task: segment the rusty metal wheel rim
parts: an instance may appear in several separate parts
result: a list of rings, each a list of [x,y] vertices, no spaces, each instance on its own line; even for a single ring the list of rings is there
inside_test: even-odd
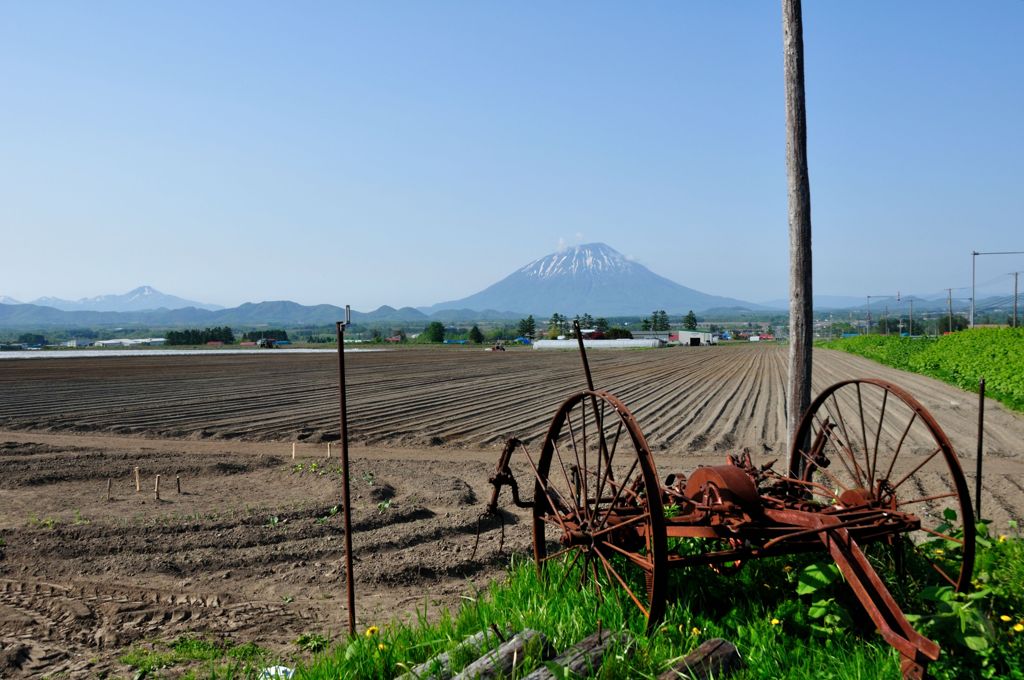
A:
[[[939,578],[937,582],[964,591],[970,588],[975,552],[975,520],[965,477],[955,452],[948,438],[931,414],[910,394],[892,383],[876,379],[854,379],[837,383],[820,393],[804,415],[790,451],[790,472],[807,482],[813,477],[824,487],[833,489],[836,496],[859,489],[880,506],[914,513],[922,519],[922,529],[914,532],[916,544],[928,543],[922,539],[941,539],[953,549],[947,552],[940,547],[921,555],[931,564]],[[814,471],[813,458],[816,441],[823,446],[832,465]],[[939,530],[949,523],[942,515],[947,507],[956,513],[955,527],[963,532],[962,537],[953,536],[951,529]],[[933,483],[943,487],[940,493],[932,494],[924,489],[929,474]],[[823,493],[818,496],[824,502],[835,502]]]
[[[667,582],[667,542],[660,485],[650,448],[632,413],[619,399],[604,391],[584,391],[567,398],[551,421],[536,468],[533,520],[533,547],[539,571],[550,560],[566,558],[568,575],[578,564],[580,576],[593,582],[600,594],[602,584],[610,584],[625,595],[647,616],[649,628],[655,626],[665,614]],[[620,573],[622,559],[644,572],[645,593],[629,585],[629,575]],[[641,550],[632,550],[616,544],[617,538],[635,533],[644,544]],[[549,554],[548,541],[555,536],[562,544]],[[571,471],[574,466],[583,472],[574,479]],[[612,525],[626,516],[627,524]]]

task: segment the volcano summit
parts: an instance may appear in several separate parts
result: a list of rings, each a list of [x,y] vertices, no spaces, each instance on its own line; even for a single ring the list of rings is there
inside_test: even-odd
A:
[[[608,316],[646,314],[658,308],[673,314],[727,307],[758,308],[754,304],[735,299],[712,295],[684,286],[658,275],[603,243],[591,243],[564,249],[533,261],[488,288],[462,299],[439,303],[424,310],[429,313],[450,309],[495,310],[534,314],[544,316],[557,311],[571,315],[579,313]]]

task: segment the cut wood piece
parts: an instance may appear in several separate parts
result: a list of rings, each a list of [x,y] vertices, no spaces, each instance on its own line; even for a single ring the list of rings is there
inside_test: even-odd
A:
[[[723,639],[715,638],[705,642],[669,670],[660,675],[658,680],[677,680],[681,679],[700,680],[720,679],[746,666],[734,644]]]
[[[588,637],[578,643],[538,669],[528,675],[524,680],[560,680],[566,677],[589,677],[595,674],[601,665],[601,660],[609,647],[617,641],[624,641],[627,636],[623,633],[614,633],[610,631],[603,630]],[[556,671],[552,672],[553,667]]]
[[[498,637],[489,632],[482,631],[466,638],[452,649],[437,655],[425,662],[416,666],[407,673],[400,676],[395,680],[448,680],[452,674],[452,656],[478,656],[491,644],[497,641]]]
[[[454,680],[483,680],[508,676],[523,663],[528,654],[546,659],[554,654],[545,636],[540,632],[530,629],[524,629],[504,643],[497,649],[486,653],[455,676]]]

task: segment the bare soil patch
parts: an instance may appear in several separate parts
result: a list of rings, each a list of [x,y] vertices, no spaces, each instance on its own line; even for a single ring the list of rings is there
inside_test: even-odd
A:
[[[333,358],[316,355],[276,356],[271,352],[253,355],[0,361],[0,676],[126,674],[116,657],[127,645],[189,633],[262,644],[288,653],[300,632],[341,633],[345,628],[344,584],[338,450],[326,460],[326,442],[337,439],[337,373]],[[507,513],[504,551],[499,554],[497,524],[489,524],[475,558],[471,556],[479,514],[490,490],[486,483],[505,435],[517,434],[534,450],[558,404],[584,383],[576,354],[517,351],[501,353],[434,349],[351,355],[349,373],[358,622],[361,627],[411,613],[421,606],[457,605],[460,594],[501,574],[511,552],[529,553],[529,530],[523,513]],[[775,346],[590,353],[596,383],[628,403],[649,438],[662,474],[723,461],[725,453],[749,447],[759,462],[785,458],[785,352]],[[847,377],[880,376],[906,387],[932,411],[959,451],[973,490],[976,397],[931,379],[895,371],[846,354],[824,351],[816,354],[816,388]],[[1000,523],[1020,518],[1024,489],[1024,418],[988,402],[983,513]],[[528,497],[531,486],[524,460],[517,475]],[[136,493],[131,470],[139,466],[143,491]],[[161,500],[154,498],[153,480],[161,474]],[[291,442],[298,442],[298,461],[291,461]]]

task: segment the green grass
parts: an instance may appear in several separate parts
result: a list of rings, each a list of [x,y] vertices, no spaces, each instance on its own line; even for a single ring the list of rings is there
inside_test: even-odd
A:
[[[818,557],[794,556],[753,561],[734,576],[720,576],[703,567],[673,573],[673,601],[661,626],[648,636],[642,616],[619,588],[600,599],[592,587],[558,586],[558,568],[546,579],[539,578],[532,563],[521,558],[511,564],[506,581],[465,597],[458,613],[421,611],[415,621],[395,623],[339,643],[308,665],[297,669],[296,678],[308,679],[393,677],[453,646],[469,635],[495,627],[509,633],[529,627],[543,632],[557,650],[565,649],[597,630],[598,622],[606,629],[628,631],[627,641],[610,651],[596,678],[654,678],[706,640],[720,636],[736,644],[749,668],[730,677],[738,680],[779,678],[852,680],[900,677],[898,654],[882,640],[841,578],[816,581],[806,577],[832,568]],[[894,582],[892,590],[903,597],[904,611],[916,614],[915,625],[942,645],[943,655],[928,668],[935,678],[1024,678],[1024,633],[1014,629],[1024,621],[1024,543],[1015,527],[1005,540],[988,537],[983,523],[975,579],[979,589],[972,599],[935,590],[908,597]],[[516,675],[520,678],[540,663],[531,658]],[[456,659],[457,670],[473,659]]]
[[[867,335],[824,342],[820,346],[844,351],[862,356],[892,367],[934,377],[967,390],[977,392],[979,379],[985,377],[987,395],[1016,410],[1024,411],[1024,328],[975,328],[936,338],[909,338],[893,336]]]
[[[269,651],[251,643],[234,645],[218,642],[202,637],[183,635],[168,643],[157,643],[150,645],[136,645],[127,650],[118,660],[147,677],[204,678],[226,679],[231,678],[256,678],[262,668],[273,663],[273,656]]]

